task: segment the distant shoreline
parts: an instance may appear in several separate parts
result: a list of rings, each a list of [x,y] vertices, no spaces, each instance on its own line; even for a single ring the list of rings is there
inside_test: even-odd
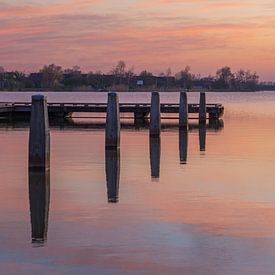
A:
[[[27,92],[40,93],[38,92],[44,93],[42,92],[49,93],[106,93],[110,91],[122,93],[149,93],[153,91],[157,91],[161,93],[174,93],[183,91],[185,91],[181,89],[175,90],[165,90],[167,91],[161,90],[154,89],[146,91],[142,90],[136,91],[127,91],[111,90],[107,91],[85,90],[18,90],[14,91],[10,90],[0,90],[0,93],[13,93],[18,92],[22,93]],[[247,93],[266,92],[275,92],[275,90],[261,90],[251,91],[247,91],[219,90],[205,90],[201,89],[203,90],[190,90],[185,92],[192,93],[206,92],[209,93]]]
[[[157,91],[161,93],[171,93],[184,92],[184,90],[174,90],[162,91],[155,89],[150,90],[152,91],[117,91],[115,90],[103,91],[85,90],[87,91],[77,90],[27,90],[21,91],[23,90],[13,91],[0,91],[0,93],[4,93],[6,92],[13,93],[18,92],[22,93],[27,92],[33,92],[40,93],[38,92],[44,93],[42,92],[51,93],[106,93],[110,92],[127,93],[150,93],[154,91]],[[236,91],[222,90],[224,91],[218,90],[193,90],[189,91],[185,91],[188,93],[198,93],[202,92],[213,93],[247,93],[266,92],[275,92],[275,90],[267,90],[247,91]]]

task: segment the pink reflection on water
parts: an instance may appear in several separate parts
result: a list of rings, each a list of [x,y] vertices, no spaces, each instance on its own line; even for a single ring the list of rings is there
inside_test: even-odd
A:
[[[274,237],[275,228],[274,217],[274,168],[275,161],[274,120],[260,115],[256,112],[251,116],[238,118],[230,113],[225,116],[224,130],[216,131],[207,131],[205,155],[201,155],[199,149],[199,132],[197,128],[189,132],[187,164],[180,164],[178,130],[172,129],[164,130],[161,137],[160,169],[158,182],[152,182],[150,164],[150,148],[148,130],[123,129],[121,135],[119,204],[108,204],[105,169],[104,131],[91,129],[54,129],[51,133],[51,197],[49,217],[48,239],[44,246],[33,248],[31,244],[31,232],[28,194],[27,149],[28,134],[27,129],[0,130],[0,172],[1,176],[0,189],[0,233],[2,244],[0,250],[0,263],[6,272],[45,273],[73,273],[82,271],[84,273],[131,273],[136,272],[165,274],[169,272],[178,273],[213,274],[271,274],[274,269],[273,259],[275,254]]]

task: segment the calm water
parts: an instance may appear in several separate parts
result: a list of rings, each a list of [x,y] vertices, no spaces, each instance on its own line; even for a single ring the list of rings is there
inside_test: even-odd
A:
[[[93,128],[90,119],[75,119],[75,124],[54,125],[51,130],[51,168],[50,175],[28,174],[27,160],[28,152],[28,123],[0,123],[0,274],[275,274],[275,92],[262,93],[245,93],[207,94],[208,102],[224,103],[225,109],[223,124],[198,128],[195,120],[188,134],[181,133],[180,137],[174,121],[167,121],[160,140],[149,140],[148,129],[131,127],[132,120],[124,120],[121,135],[121,152],[104,152],[104,130]],[[106,101],[106,94],[79,93],[48,93],[49,101],[83,101]],[[0,101],[24,101],[30,98],[31,93],[0,93]],[[134,95],[124,94],[119,96],[123,102],[149,101],[150,97],[143,94]],[[161,102],[178,102],[178,94],[162,94]],[[48,236],[44,244],[31,241],[40,234]],[[198,102],[198,94],[189,94],[189,102]],[[118,203],[108,203],[108,198],[115,201],[118,196]]]

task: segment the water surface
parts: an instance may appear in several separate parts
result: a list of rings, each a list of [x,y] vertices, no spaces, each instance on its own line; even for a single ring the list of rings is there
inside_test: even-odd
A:
[[[0,122],[0,215],[0,272],[6,274],[158,274],[274,274],[275,268],[275,138],[275,92],[210,94],[206,97],[210,103],[223,103],[225,107],[223,122],[219,127],[199,127],[194,120],[188,134],[179,132],[174,121],[164,121],[167,125],[162,131],[160,140],[150,140],[147,128],[131,126],[132,120],[123,120],[120,152],[104,152],[104,129],[92,127],[92,120],[75,119],[75,124],[53,125],[51,129],[51,169],[48,175],[29,175],[27,166],[28,146],[28,123]],[[55,102],[62,100],[87,102],[92,101],[106,102],[106,94],[79,93],[48,93],[48,101]],[[31,97],[29,93],[0,93],[0,101],[24,101]],[[137,100],[150,101],[150,96],[120,94],[121,101],[130,102]],[[178,94],[161,94],[161,102],[178,102]],[[188,94],[189,102],[198,102],[198,94]],[[33,242],[34,236],[41,240]]]

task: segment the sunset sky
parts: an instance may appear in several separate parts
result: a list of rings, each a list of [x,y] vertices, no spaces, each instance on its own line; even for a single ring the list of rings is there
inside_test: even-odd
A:
[[[234,70],[241,68],[254,70],[258,72],[262,80],[275,80],[274,70],[275,66],[275,0],[269,0],[226,0],[123,0],[46,0],[42,1],[34,0],[0,0],[0,65],[8,70],[16,69],[28,72],[37,70],[44,64],[55,63],[67,68],[78,64],[83,71],[98,70],[108,72],[118,60],[125,60],[129,66],[134,65],[136,74],[144,68],[158,74],[171,66],[173,74],[189,64],[194,73],[199,73],[203,75],[214,74],[217,68],[227,64]]]

